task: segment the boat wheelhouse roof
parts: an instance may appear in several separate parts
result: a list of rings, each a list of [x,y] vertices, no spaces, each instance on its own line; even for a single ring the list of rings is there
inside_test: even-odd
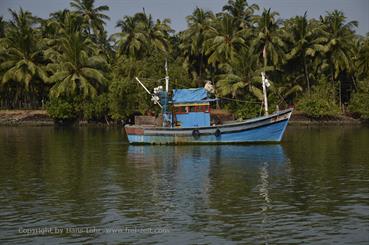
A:
[[[203,88],[193,88],[189,89],[174,89],[173,92],[172,103],[175,104],[183,104],[196,103],[211,102],[217,100],[215,99],[209,99],[208,96],[207,91]]]

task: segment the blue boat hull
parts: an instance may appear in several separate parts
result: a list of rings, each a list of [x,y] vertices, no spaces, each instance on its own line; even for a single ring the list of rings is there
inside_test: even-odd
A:
[[[268,142],[280,142],[288,124],[288,121],[292,112],[292,108],[284,111],[278,112],[271,115],[236,123],[224,125],[220,125],[211,127],[187,128],[161,128],[149,127],[129,126],[125,127],[128,138],[128,141],[133,144],[215,144],[247,143]]]

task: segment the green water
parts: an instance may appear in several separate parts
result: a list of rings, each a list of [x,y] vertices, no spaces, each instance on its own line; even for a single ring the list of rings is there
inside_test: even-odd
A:
[[[331,127],[289,127],[281,145],[232,146],[128,146],[120,129],[91,128],[72,129],[0,127],[0,244],[35,244],[100,243],[117,244],[137,243],[184,244],[303,244],[369,244],[369,127]]]

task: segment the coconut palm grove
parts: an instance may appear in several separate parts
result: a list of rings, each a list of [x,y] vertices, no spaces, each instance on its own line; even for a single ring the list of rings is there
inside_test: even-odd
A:
[[[282,20],[277,12],[255,4],[249,5],[246,0],[228,0],[220,13],[215,13],[199,8],[194,9],[192,15],[187,16],[187,29],[178,33],[171,28],[169,19],[154,19],[144,10],[131,16],[123,16],[116,24],[120,31],[109,36],[105,28],[105,22],[109,20],[107,13],[109,6],[97,6],[94,0],[71,0],[69,8],[51,13],[47,19],[40,18],[25,9],[9,9],[11,16],[8,20],[0,16],[0,108],[5,109],[46,109],[55,120],[121,121],[136,113],[159,113],[144,90],[137,83],[133,77],[138,76],[150,90],[162,84],[165,76],[164,64],[167,59],[172,88],[202,87],[208,80],[212,81],[219,99],[218,107],[230,111],[239,118],[250,118],[262,114],[262,88],[260,72],[266,72],[271,85],[268,90],[269,107],[271,111],[292,106],[312,118],[323,118],[347,115],[365,120],[369,118],[369,35],[363,36],[356,34],[358,23],[347,19],[342,11],[334,10],[317,19],[309,18],[309,14]]]

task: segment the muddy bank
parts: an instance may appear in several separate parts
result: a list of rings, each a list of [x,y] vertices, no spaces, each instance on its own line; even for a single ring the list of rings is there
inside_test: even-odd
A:
[[[359,125],[364,123],[361,120],[352,118],[352,117],[341,115],[342,116],[330,117],[325,117],[317,119],[308,117],[306,114],[299,112],[293,112],[292,116],[291,116],[289,124],[292,125]]]
[[[52,118],[50,118],[46,111],[47,110],[0,110],[0,125],[6,125],[13,126],[20,125],[41,126],[45,126],[54,125],[54,122]]]

